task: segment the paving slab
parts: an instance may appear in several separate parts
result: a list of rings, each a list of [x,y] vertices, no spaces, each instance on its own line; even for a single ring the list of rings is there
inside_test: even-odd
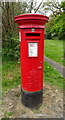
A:
[[[46,61],[58,71],[61,75],[62,76],[65,78],[65,67],[54,61],[45,56],[44,57],[45,62]]]

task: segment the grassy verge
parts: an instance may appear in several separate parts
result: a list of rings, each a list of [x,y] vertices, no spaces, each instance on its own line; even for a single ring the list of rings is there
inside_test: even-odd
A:
[[[51,66],[48,64],[49,63],[45,61],[44,66],[44,77],[45,83],[49,84],[50,85],[55,86],[61,90],[63,89],[63,83],[65,79]]]
[[[2,87],[3,91],[6,91],[17,86],[19,83],[20,85],[20,78],[21,80],[20,75],[20,67],[18,66],[20,66],[18,62],[16,61],[8,61],[10,60],[3,62],[2,71],[3,71],[2,74],[2,79],[3,77],[2,83]]]
[[[65,59],[63,57],[64,53],[64,49],[63,45],[65,41],[61,40],[45,40],[45,56],[46,56],[51,59],[59,63],[60,63],[60,64],[65,66]]]
[[[2,74],[3,78],[2,84],[3,92],[5,91],[9,91],[7,90],[14,88],[21,83],[20,72],[20,64],[18,62],[14,61],[7,61],[3,62],[3,68],[2,66],[3,72],[3,76]],[[45,83],[56,86],[61,89],[63,88],[63,82],[64,78],[54,69],[53,70],[53,66],[52,68],[45,60],[44,69],[44,73],[45,77],[44,80],[45,78]]]

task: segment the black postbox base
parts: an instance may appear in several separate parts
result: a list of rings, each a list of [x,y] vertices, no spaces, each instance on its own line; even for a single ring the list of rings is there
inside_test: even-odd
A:
[[[29,93],[28,91],[28,93],[22,90],[21,93],[22,91],[22,95],[21,96],[23,105],[27,106],[25,107],[34,108],[38,107],[42,104],[43,98],[43,90],[38,91],[40,92]]]

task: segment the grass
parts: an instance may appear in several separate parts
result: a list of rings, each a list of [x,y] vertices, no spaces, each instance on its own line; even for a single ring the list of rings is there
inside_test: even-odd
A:
[[[13,115],[13,112],[7,111],[9,112],[5,112],[4,115],[5,119],[6,119]]]
[[[48,85],[54,86],[61,90],[63,89],[63,83],[65,80],[53,67],[48,64],[49,63],[45,61],[44,64],[44,77],[45,83],[50,84]]]
[[[3,79],[2,84],[3,92],[5,92],[9,90],[10,89],[14,88],[21,83],[20,70],[20,64],[16,61],[8,61],[10,60],[3,62]],[[54,69],[53,70],[53,66],[52,68],[45,60],[44,69],[45,79],[45,83],[56,86],[61,89],[63,88],[63,82],[64,78]]]
[[[63,58],[64,52],[64,45],[63,45],[65,42],[65,41],[61,40],[45,40],[45,56],[46,56],[51,59],[59,63],[60,63],[60,64],[65,66],[65,59]]]
[[[8,60],[3,62],[2,71],[3,71],[2,74],[2,79],[3,77],[2,83],[2,87],[3,91],[6,91],[17,86],[19,83],[20,85],[20,78],[21,80],[20,75],[20,67],[18,66],[20,66],[18,62],[16,61],[12,61]]]

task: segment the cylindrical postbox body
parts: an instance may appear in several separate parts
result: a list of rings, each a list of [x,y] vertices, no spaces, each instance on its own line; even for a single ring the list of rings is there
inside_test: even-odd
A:
[[[20,61],[21,71],[22,87],[21,85],[22,90],[25,94],[32,95],[37,94],[35,93],[39,94],[41,91],[42,93],[43,87],[43,79],[44,75],[43,77],[44,61],[44,25],[48,20],[49,18],[47,16],[36,14],[22,14],[24,15],[19,15],[14,17],[15,22],[18,23],[19,27],[20,44]]]

